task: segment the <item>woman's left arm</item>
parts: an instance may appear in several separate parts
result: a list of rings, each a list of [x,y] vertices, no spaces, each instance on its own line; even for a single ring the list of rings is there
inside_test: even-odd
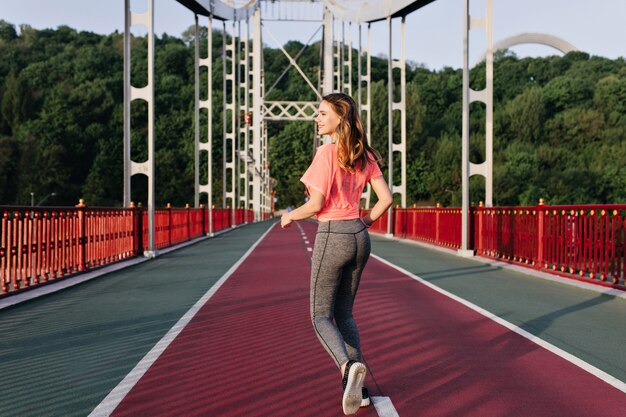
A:
[[[325,198],[323,194],[312,188],[310,195],[309,201],[296,209],[293,210],[282,215],[281,220],[281,227],[284,228],[289,227],[294,220],[301,220],[309,218],[317,214],[324,206]]]

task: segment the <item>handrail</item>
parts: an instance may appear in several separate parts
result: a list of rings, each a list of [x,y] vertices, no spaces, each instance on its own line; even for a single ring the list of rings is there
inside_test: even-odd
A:
[[[541,204],[535,206],[497,207],[472,207],[469,214],[470,236],[470,247],[479,256],[490,258],[560,275],[565,277],[619,289],[626,290],[626,205],[611,204],[560,205],[556,206]],[[417,208],[394,208],[392,215],[394,222],[394,236],[458,250],[461,245],[461,212],[460,208],[421,207]],[[369,229],[375,232],[386,233],[387,213]]]
[[[65,278],[69,276],[123,260],[142,255],[148,239],[147,223],[147,209],[138,207],[123,208],[89,207],[80,204],[75,207],[0,206],[0,297]],[[187,208],[174,208],[157,209],[155,215],[155,247],[163,248],[209,234],[208,210],[204,208]],[[231,209],[212,209],[213,233],[232,227]],[[253,221],[254,215],[253,210],[237,209],[235,219],[237,225]],[[264,219],[270,217],[265,213]]]
[[[528,267],[595,284],[626,290],[626,205],[606,204],[568,205],[552,206],[540,204],[536,206],[497,207],[473,207],[470,211],[470,247],[480,256]],[[119,261],[142,255],[147,241],[147,210],[142,208],[78,207],[0,206],[0,297]],[[396,208],[392,210],[394,236],[453,249],[460,248],[461,209],[457,208],[422,207],[418,208]],[[168,208],[155,211],[155,247],[164,248],[208,234],[209,212],[206,208]],[[236,209],[234,218],[231,209],[211,209],[213,233],[236,225],[254,221],[252,210]],[[370,231],[386,234],[389,217],[387,212],[371,226]],[[263,219],[269,218],[270,214],[264,214]]]

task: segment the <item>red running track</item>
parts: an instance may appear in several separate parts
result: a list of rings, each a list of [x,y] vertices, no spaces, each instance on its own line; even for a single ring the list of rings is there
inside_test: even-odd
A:
[[[284,416],[325,417],[342,416],[340,375],[314,335],[308,315],[310,256],[297,226],[282,231],[277,225],[170,345],[115,410],[113,416],[231,416],[264,417]],[[623,416],[626,405],[625,394],[572,364],[464,306],[419,283],[375,259],[370,260],[363,277],[355,312],[362,336],[362,349],[371,373],[366,382],[373,395],[389,396],[401,417],[532,417]],[[312,248],[316,224],[300,221]],[[359,417],[378,416],[373,406],[359,410]]]

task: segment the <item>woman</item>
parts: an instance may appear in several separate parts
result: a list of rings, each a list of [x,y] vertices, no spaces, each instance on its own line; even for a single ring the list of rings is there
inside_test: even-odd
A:
[[[392,196],[377,162],[381,160],[380,154],[369,146],[354,100],[350,96],[340,93],[334,93],[323,97],[316,120],[319,135],[330,135],[333,142],[319,147],[313,161],[300,180],[306,185],[310,198],[305,204],[283,215],[281,219],[281,227],[286,228],[295,220],[302,220],[316,215],[319,222],[313,254],[311,276],[311,317],[317,336],[340,370],[344,389],[342,404],[344,414],[355,414],[361,405],[370,405],[366,388],[362,388],[366,373],[366,367],[361,361],[360,340],[358,330],[352,314],[353,306],[361,275],[370,255],[370,241],[367,229],[392,205]],[[363,189],[369,181],[379,200],[368,215],[359,218],[359,203]]]

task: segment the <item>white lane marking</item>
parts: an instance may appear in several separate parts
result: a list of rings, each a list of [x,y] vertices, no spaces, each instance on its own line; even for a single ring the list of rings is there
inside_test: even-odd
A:
[[[307,240],[305,240],[305,244],[309,244],[311,243]]]
[[[307,247],[307,251],[312,252],[312,248],[311,247]]]
[[[373,396],[375,397],[371,397],[372,401],[377,413],[378,413],[379,417],[399,417],[399,416],[389,397],[379,397]]]
[[[571,354],[532,334],[488,311],[472,303],[438,287],[418,276],[376,255],[372,254],[371,256],[389,266],[403,273],[424,285],[456,301],[501,325],[522,336],[534,343],[557,355],[600,379],[608,384],[625,393],[626,393],[626,383]]]
[[[197,313],[219,289],[245,260],[272,229],[276,226],[276,222],[259,238],[237,262],[204,294],[146,355],[142,359],[134,368],[104,399],[89,415],[89,417],[108,417],[147,371],[177,336],[189,323]]]

